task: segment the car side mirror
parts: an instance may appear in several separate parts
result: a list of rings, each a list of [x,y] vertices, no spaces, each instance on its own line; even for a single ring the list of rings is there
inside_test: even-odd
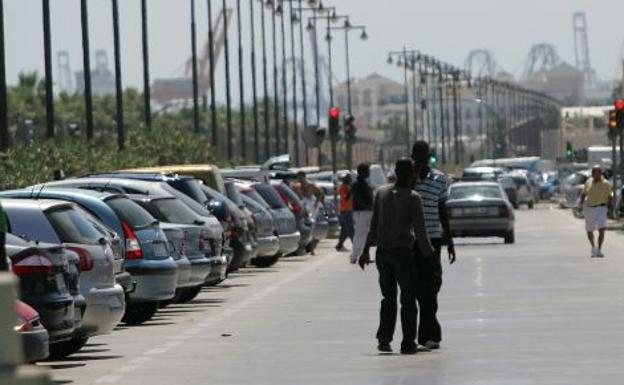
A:
[[[224,222],[228,221],[229,217],[229,210],[225,202],[218,200],[213,200],[208,203],[208,209],[219,221]]]

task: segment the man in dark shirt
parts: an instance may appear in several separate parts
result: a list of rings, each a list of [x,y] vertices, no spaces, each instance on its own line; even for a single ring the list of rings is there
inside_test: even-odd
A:
[[[362,253],[370,226],[370,222],[372,217],[373,197],[373,193],[371,188],[368,183],[368,179],[370,175],[370,165],[363,163],[358,166],[357,171],[357,179],[353,186],[353,211],[354,229],[353,248],[351,256],[351,263],[355,264],[358,258]]]
[[[410,159],[401,159],[396,164],[396,174],[397,180],[395,185],[381,188],[375,198],[373,214],[370,229],[365,247],[359,262],[362,269],[370,262],[369,249],[373,244],[377,245],[376,263],[379,273],[379,282],[383,298],[381,302],[380,321],[377,337],[379,343],[378,350],[382,352],[392,352],[390,342],[392,341],[397,318],[397,283],[401,291],[401,321],[403,336],[401,347],[401,354],[413,354],[417,353],[416,334],[416,320],[417,316],[416,297],[416,263],[413,251],[414,244],[418,249],[418,253],[433,260],[434,251],[426,232],[422,202],[419,195],[411,189],[413,178],[413,167]]]

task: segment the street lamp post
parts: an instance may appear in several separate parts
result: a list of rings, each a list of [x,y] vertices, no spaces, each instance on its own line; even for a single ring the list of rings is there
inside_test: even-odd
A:
[[[280,152],[281,141],[280,134],[281,134],[280,123],[279,88],[279,78],[277,64],[277,43],[276,20],[276,8],[273,0],[267,0],[266,5],[271,11],[271,29],[272,37],[273,81],[274,122],[275,144],[276,153]]]
[[[113,35],[114,49],[115,73],[116,103],[116,115],[117,137],[118,150],[123,150],[125,146],[124,117],[123,110],[123,98],[122,77],[120,45],[119,17],[118,6],[118,0],[112,0]]]
[[[145,124],[148,131],[152,129],[151,104],[151,88],[150,83],[149,60],[148,26],[148,17],[147,0],[141,0],[142,30],[142,43],[143,65],[144,95],[144,104]]]
[[[92,141],[94,133],[93,109],[91,75],[90,52],[89,34],[88,9],[87,0],[81,0],[81,24],[82,42],[83,60],[84,96],[85,104],[86,132],[86,137],[88,141]]]
[[[0,0],[0,151],[6,151],[9,147],[8,120],[8,103],[7,96],[6,73],[6,68],[4,22],[4,0]]]
[[[47,138],[53,138],[55,134],[54,120],[55,122],[54,113],[53,79],[52,71],[51,44],[51,35],[50,0],[42,0],[43,22],[44,48],[45,81],[46,128],[46,134]]]
[[[350,50],[349,33],[353,30],[362,30],[360,37],[363,41],[368,38],[365,27],[361,25],[352,25],[348,19],[346,19],[343,27],[335,27],[331,30],[344,30],[345,52],[346,78],[347,78],[347,109],[349,115],[353,116],[352,105],[351,77],[350,60]],[[351,170],[353,157],[352,150],[353,143],[347,140],[346,146],[347,158],[347,169]]]
[[[259,164],[260,160],[259,133],[259,116],[257,96],[257,79],[256,60],[255,23],[254,0],[249,0],[250,18],[251,44],[251,57],[252,79],[253,116],[254,132],[254,158],[256,163]]]
[[[228,11],[227,9],[226,0],[222,0],[223,23],[224,27],[224,46],[225,68],[226,98],[226,117],[227,139],[227,155],[228,159],[233,159],[232,116],[231,98],[230,73],[229,41],[228,32],[228,19],[227,15]]]
[[[214,42],[214,38],[212,16],[212,0],[207,0],[208,25],[209,53],[209,64],[210,68],[209,72],[210,82],[210,101],[211,123],[211,144],[215,153],[218,146],[219,139],[218,128],[216,104],[215,74]],[[226,18],[227,14],[224,14],[224,18]]]
[[[197,46],[195,11],[195,0],[190,0],[191,24],[191,39],[192,61],[191,65],[192,67],[192,81],[193,103],[193,124],[195,133],[200,133],[199,114],[199,107],[198,84],[197,52]]]
[[[242,34],[241,5],[241,0],[236,0],[237,24],[238,52],[239,97],[240,131],[240,135],[239,139],[240,143],[241,158],[244,163],[247,159],[247,151],[246,147],[247,143],[246,132],[245,99],[244,90],[244,76]]]
[[[294,151],[295,165],[300,166],[300,143],[298,117],[297,78],[297,63],[295,59],[296,57],[295,32],[295,24],[302,21],[297,16],[294,9],[293,0],[289,0],[290,42],[291,50],[293,93],[293,118],[294,140]]]
[[[261,9],[261,27],[262,49],[263,78],[263,93],[264,91],[263,104],[264,130],[265,157],[267,160],[270,156],[270,142],[271,144],[270,135],[269,101],[268,80],[268,68],[267,59],[266,36],[265,8],[263,3]]]
[[[287,38],[285,28],[285,10],[283,4],[283,0],[281,0],[277,8],[276,12],[280,17],[281,46],[282,58],[282,85],[283,91],[282,89],[283,117],[283,122],[284,153],[290,153],[289,123],[288,118],[288,94],[287,73],[286,50],[286,40]]]

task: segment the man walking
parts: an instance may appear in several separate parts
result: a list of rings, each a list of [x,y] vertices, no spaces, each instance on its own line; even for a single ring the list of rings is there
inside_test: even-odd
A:
[[[350,251],[343,245],[347,238],[353,243],[354,231],[353,208],[352,183],[351,175],[348,172],[343,178],[340,186],[337,191],[339,196],[339,212],[340,230],[339,241],[335,249],[340,252],[345,252]]]
[[[353,211],[354,225],[354,233],[353,248],[351,256],[351,263],[355,264],[362,253],[366,242],[366,238],[369,231],[372,216],[373,198],[373,193],[371,188],[368,183],[368,179],[370,175],[370,166],[364,163],[357,166],[357,179],[353,186],[353,191],[354,207]]]
[[[581,196],[580,204],[584,209],[584,213],[587,235],[589,241],[591,245],[591,258],[603,258],[604,256],[602,249],[604,242],[608,210],[612,208],[612,188],[609,182],[604,178],[601,166],[597,165],[592,168],[592,177],[586,183]],[[596,247],[594,236],[594,231],[597,229],[599,233],[598,243],[598,247]]]
[[[416,255],[418,276],[418,302],[420,310],[420,318],[418,334],[418,343],[430,349],[439,349],[442,338],[441,326],[437,318],[438,304],[438,296],[442,283],[441,251],[443,243],[443,234],[446,238],[450,264],[454,263],[456,258],[453,240],[451,234],[446,205],[448,190],[448,182],[446,176],[441,172],[430,167],[429,163],[430,155],[430,149],[428,143],[424,141],[417,141],[414,145],[412,151],[412,158],[415,163],[415,172],[416,178],[413,189],[418,192],[422,199],[426,226],[428,235],[435,250],[435,257],[431,259],[425,258],[421,255]]]
[[[434,251],[427,236],[421,199],[419,195],[411,189],[413,178],[413,167],[410,159],[401,159],[396,164],[396,184],[380,188],[375,199],[372,220],[365,247],[359,261],[362,270],[370,261],[369,249],[372,244],[377,245],[376,263],[379,273],[379,280],[382,296],[379,327],[377,332],[378,350],[382,352],[393,352],[390,344],[393,338],[397,314],[397,283],[401,291],[400,297],[401,307],[401,321],[403,336],[401,347],[401,354],[413,354],[417,353],[416,334],[416,320],[417,316],[416,297],[416,263],[412,249],[416,245],[419,255],[428,260],[434,258]]]

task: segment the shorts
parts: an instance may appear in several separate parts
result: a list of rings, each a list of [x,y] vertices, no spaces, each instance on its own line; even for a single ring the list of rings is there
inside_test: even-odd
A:
[[[586,228],[587,231],[590,232],[597,230],[604,229],[607,227],[607,220],[608,208],[605,206],[598,207],[584,207],[584,213]]]

